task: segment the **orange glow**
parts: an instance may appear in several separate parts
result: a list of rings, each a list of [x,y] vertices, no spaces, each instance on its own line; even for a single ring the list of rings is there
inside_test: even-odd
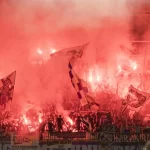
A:
[[[94,81],[93,80],[93,79],[92,75],[89,75],[88,80],[90,82]]]
[[[131,62],[131,64],[130,64],[132,69],[135,70],[137,69],[137,63],[135,62]]]
[[[96,83],[100,81],[100,74],[98,69],[96,67],[95,69],[91,69],[88,75],[88,80],[91,84]],[[95,70],[97,71],[94,71]],[[96,72],[96,73],[95,74],[95,72]]]
[[[23,119],[23,123],[27,125],[31,122],[26,118],[26,117],[24,114]]]
[[[50,53],[52,53],[52,54],[56,52],[56,49],[51,49]]]
[[[98,74],[97,76],[97,82],[101,81],[100,80],[100,76]]]
[[[117,72],[120,73],[122,72],[122,68],[120,64],[117,66]]]
[[[38,48],[37,50],[38,54],[42,55],[43,53],[43,51],[42,50]]]
[[[42,114],[38,112],[37,113],[38,117],[37,120],[35,119],[34,118],[32,115],[27,115],[29,116],[25,115],[28,113],[26,112],[24,112],[24,116],[23,114],[22,118],[23,119],[22,122],[26,127],[27,125],[28,130],[31,132],[33,132],[37,130],[40,124],[40,122],[41,124],[43,120],[42,119]]]
[[[42,117],[39,113],[39,117],[38,120],[39,118],[39,123],[42,123]]]
[[[68,117],[67,116],[67,121],[71,124],[69,125],[73,125],[74,124],[72,119]]]
[[[102,80],[102,74],[100,72],[100,67],[99,67],[96,65],[92,67],[92,70],[90,67],[89,71],[86,76],[87,76],[87,83],[88,81],[91,87],[91,90],[94,91],[95,91],[95,87],[96,88],[99,83],[100,85],[100,83]]]

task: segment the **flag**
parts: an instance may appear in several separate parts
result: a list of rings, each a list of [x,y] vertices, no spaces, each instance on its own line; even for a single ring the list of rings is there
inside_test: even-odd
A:
[[[1,108],[5,110],[6,108],[10,107],[10,104],[12,100],[13,96],[14,87],[15,85],[16,71],[13,72],[9,75],[6,77],[2,79],[0,79],[0,104]]]
[[[86,98],[88,102],[88,104],[92,106],[93,105],[99,106],[99,104],[95,102],[95,100],[88,92],[86,95]]]
[[[55,57],[59,56],[58,57],[60,56],[63,57],[68,60],[69,60],[69,63],[70,61],[73,66],[74,64],[75,63],[77,59],[82,57],[84,53],[84,51],[87,47],[89,43],[86,43],[86,44],[79,46],[69,48],[63,49],[50,55],[51,57],[51,58],[55,56]]]
[[[79,46],[68,48],[62,50],[55,53],[51,54],[51,57],[56,56],[61,57],[59,56],[64,57],[67,59],[68,59],[69,63],[68,65],[69,69],[69,75],[71,79],[71,82],[73,86],[77,93],[77,95],[80,100],[82,106],[84,106],[88,104],[88,105],[91,104],[95,104],[97,105],[92,97],[93,96],[90,96],[87,86],[87,83],[82,79],[78,77],[78,76],[73,69],[74,66],[77,60],[83,56],[84,52],[84,51],[87,47],[89,43],[86,43],[86,44]]]
[[[82,106],[86,105],[87,103],[88,105],[87,99],[86,101],[85,93],[89,92],[88,91],[88,89],[84,86],[85,85],[81,83],[84,83],[82,81],[84,80],[80,80],[74,71],[70,62],[69,61],[69,66],[68,64],[69,70],[69,74],[71,81],[72,84],[77,93],[77,95],[80,100]]]
[[[70,48],[66,48],[52,54],[49,55],[52,56],[56,56],[60,55],[73,57],[76,58],[81,58],[84,52],[84,51],[87,47],[89,43],[86,43],[86,44],[79,46],[72,47]]]
[[[77,93],[77,95],[81,103],[81,106],[84,106],[88,104],[89,105],[94,105],[94,104],[98,106],[97,102],[96,104],[94,98],[90,95],[88,90],[87,83],[82,79],[80,79],[73,69],[73,68],[70,62],[69,63],[68,68],[69,66],[69,74],[71,81],[72,84]]]
[[[140,91],[131,85],[130,84],[129,91],[129,92],[127,96],[127,102],[129,106],[136,108],[140,107],[150,98],[150,94],[142,91]]]

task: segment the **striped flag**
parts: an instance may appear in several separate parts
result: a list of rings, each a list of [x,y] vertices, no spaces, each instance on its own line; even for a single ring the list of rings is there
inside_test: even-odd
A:
[[[82,107],[83,106],[84,106],[88,104],[89,105],[94,105],[94,104],[98,106],[100,105],[96,103],[94,99],[89,93],[88,89],[87,84],[83,79],[80,79],[73,69],[73,68],[70,62],[69,61],[69,66],[68,64],[69,70],[69,75],[71,79],[71,82],[77,93],[77,95],[80,101]]]
[[[68,64],[69,70],[69,75],[71,79],[71,82],[77,93],[77,95],[80,100],[82,106],[86,105],[87,103],[88,105],[87,99],[86,101],[85,93],[89,92],[88,91],[88,89],[84,86],[85,85],[81,83],[83,83],[81,79],[80,80],[74,71],[70,62],[69,61],[69,66]]]
[[[9,75],[2,79],[0,79],[0,105],[3,110],[9,109],[11,101],[12,101],[14,89],[15,84],[16,72],[15,70],[14,72],[13,72]]]
[[[80,100],[82,106],[84,106],[88,104],[88,105],[90,104],[91,105],[96,104],[97,106],[99,105],[95,103],[94,97],[93,99],[92,96],[90,96],[87,86],[87,83],[82,79],[78,77],[78,76],[73,69],[77,60],[83,56],[84,52],[84,51],[87,47],[89,43],[86,43],[86,44],[79,46],[68,48],[62,50],[55,53],[51,54],[51,57],[56,56],[56,57],[58,56],[65,57],[69,62],[68,66],[69,70],[69,75],[71,79],[71,82],[73,86],[77,93],[77,95]]]

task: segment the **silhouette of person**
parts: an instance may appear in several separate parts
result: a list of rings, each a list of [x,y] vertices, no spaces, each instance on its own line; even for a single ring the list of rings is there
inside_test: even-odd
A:
[[[64,122],[60,114],[59,117],[57,119],[57,124],[58,132],[64,131],[63,130],[63,128],[62,127]]]
[[[76,127],[79,133],[80,129],[81,121],[80,116],[78,116],[75,123],[76,125]]]

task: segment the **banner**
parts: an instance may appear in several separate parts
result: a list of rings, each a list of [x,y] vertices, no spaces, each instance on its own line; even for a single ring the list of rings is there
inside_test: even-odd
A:
[[[42,147],[41,150],[105,150],[103,149],[112,150],[142,150],[143,148],[143,146],[141,145],[136,144],[138,145],[114,145],[116,146],[112,145],[111,144],[113,143],[110,143],[110,145],[105,147],[105,148],[100,145],[101,144],[95,145],[87,145],[89,144],[83,145],[58,145],[47,147]]]
[[[144,144],[148,141],[150,140],[150,135],[148,132],[147,134],[145,133],[146,134],[140,133],[138,134],[134,133],[130,133],[118,134],[114,134],[101,132],[98,134],[98,138],[101,142],[100,143],[105,145],[109,145],[108,144],[113,142],[115,144],[119,144],[123,143],[130,144],[135,143],[139,143],[143,145]]]
[[[111,148],[111,150],[113,149],[114,150],[143,150],[143,145],[138,145],[138,142],[136,146],[136,144],[130,145],[117,145],[109,147]]]
[[[65,145],[68,144],[72,144],[72,141],[68,140],[54,140],[50,139],[52,140],[44,140],[39,142],[40,145],[45,145],[49,146],[56,145],[63,145],[61,144]]]
[[[12,139],[11,143],[12,141],[12,145],[17,146],[37,146],[38,144],[38,135],[35,133],[28,133],[30,134],[25,134],[13,135]]]
[[[142,134],[127,134],[117,135],[113,135],[113,142],[121,142],[119,143],[123,142],[127,142],[131,143],[132,142],[136,142],[145,143],[150,140],[150,134],[149,133],[145,134],[141,133]]]
[[[38,146],[12,146],[12,150],[38,150]]]
[[[11,150],[11,143],[9,142],[0,142],[0,150]]]
[[[44,145],[40,147],[36,146],[11,146],[11,144],[0,144],[0,150],[104,150],[104,149],[101,145],[97,144],[91,144],[91,142],[89,142],[83,143],[85,142],[78,144],[59,144],[51,146]],[[136,144],[138,145],[134,144],[116,144],[110,143],[110,145],[105,147],[107,150],[143,150],[144,145]]]
[[[86,138],[86,133],[84,132],[54,132],[53,134],[52,132],[50,136],[54,136],[58,138]]]
[[[77,145],[69,144],[64,144],[66,145],[61,144],[50,146],[44,145],[40,147],[32,146],[14,146],[13,145],[12,150],[105,150],[103,149],[112,150],[143,150],[143,147],[145,146],[138,144],[121,144],[115,145],[112,143],[110,143],[109,146],[103,147],[99,144],[92,145],[90,144],[75,144]]]
[[[1,133],[0,136],[0,141],[6,142],[10,142],[11,140],[11,133]]]
[[[47,146],[43,146],[42,145],[41,150],[70,150],[72,146],[71,144],[59,144],[57,145]]]

